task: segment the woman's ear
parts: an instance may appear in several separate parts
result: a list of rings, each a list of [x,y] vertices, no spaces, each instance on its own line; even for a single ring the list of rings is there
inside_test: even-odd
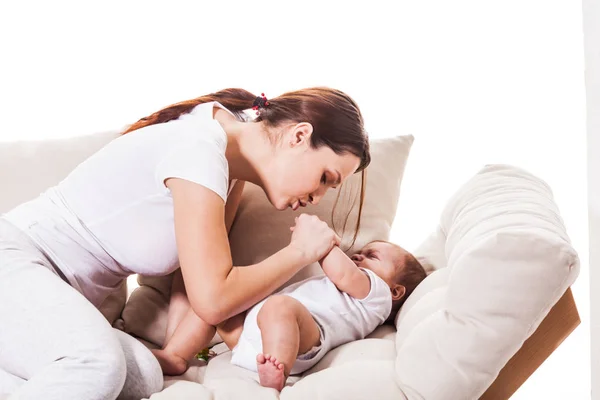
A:
[[[310,138],[314,129],[310,123],[303,122],[297,124],[292,128],[290,140],[290,146],[295,147],[301,145],[310,145]]]
[[[406,288],[402,285],[396,284],[391,288],[392,300],[394,301],[398,301],[402,299],[404,297],[406,293]]]

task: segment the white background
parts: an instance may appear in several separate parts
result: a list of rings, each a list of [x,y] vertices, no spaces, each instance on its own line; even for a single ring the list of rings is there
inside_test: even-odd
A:
[[[284,2],[247,0],[242,2],[121,1],[87,2],[0,2],[0,141],[69,137],[122,127],[169,104],[227,87],[241,87],[273,97],[287,90],[316,85],[332,86],[348,92],[361,106],[371,137],[412,134],[416,137],[406,172],[392,238],[411,251],[433,230],[446,199],[486,163],[511,163],[525,168],[549,181],[583,266],[573,290],[583,323],[512,398],[517,399],[590,399],[589,294],[584,65],[581,3],[566,0],[448,1],[406,1],[391,7],[392,2]]]
[[[590,233],[589,238],[590,248],[589,265],[597,268],[590,268],[591,288],[591,312],[593,316],[591,323],[591,336],[597,338],[600,333],[600,274],[597,266],[600,265],[600,215],[600,23],[600,1],[596,0],[583,0],[586,66],[587,121],[588,141],[588,188]],[[592,343],[591,353],[592,357],[592,392],[594,400],[600,399],[600,341],[596,339]]]

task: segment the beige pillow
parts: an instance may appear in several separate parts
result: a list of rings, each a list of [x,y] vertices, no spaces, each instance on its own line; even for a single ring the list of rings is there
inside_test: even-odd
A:
[[[348,250],[348,246],[352,239],[358,211],[360,183],[360,174],[356,174],[337,190],[330,190],[317,206],[310,206],[301,211],[276,211],[268,201],[263,191],[255,185],[246,184],[236,219],[230,233],[230,242],[234,266],[250,265],[261,261],[287,245],[291,237],[289,227],[293,225],[294,217],[302,212],[315,214],[336,228],[342,237],[342,247],[350,253],[373,240],[387,240],[396,213],[401,183],[407,159],[414,139],[412,135],[408,135],[371,141],[372,162],[367,171],[367,184],[360,231],[354,246]],[[123,311],[119,326],[127,332],[160,346],[164,340],[171,276],[157,278],[153,277],[138,277],[139,287],[133,292]],[[303,279],[314,274],[323,273],[316,263],[299,272],[286,285]],[[332,220],[332,211],[339,193],[339,200]],[[345,233],[342,229],[348,215]]]

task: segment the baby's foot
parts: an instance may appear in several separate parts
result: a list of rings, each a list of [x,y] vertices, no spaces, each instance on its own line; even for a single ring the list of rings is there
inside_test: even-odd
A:
[[[257,358],[259,381],[262,386],[273,388],[279,391],[283,389],[286,379],[284,372],[284,364],[277,361],[276,358],[267,354],[259,354]]]
[[[151,350],[157,359],[160,365],[162,370],[165,375],[170,375],[174,376],[183,374],[188,368],[188,364],[185,359],[173,353],[168,352],[164,350],[154,349],[156,350]]]

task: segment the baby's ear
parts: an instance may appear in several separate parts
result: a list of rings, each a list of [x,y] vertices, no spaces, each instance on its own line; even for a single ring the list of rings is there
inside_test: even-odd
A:
[[[391,288],[392,300],[394,301],[398,301],[402,299],[405,295],[406,293],[406,289],[403,285],[397,284],[396,284]]]

